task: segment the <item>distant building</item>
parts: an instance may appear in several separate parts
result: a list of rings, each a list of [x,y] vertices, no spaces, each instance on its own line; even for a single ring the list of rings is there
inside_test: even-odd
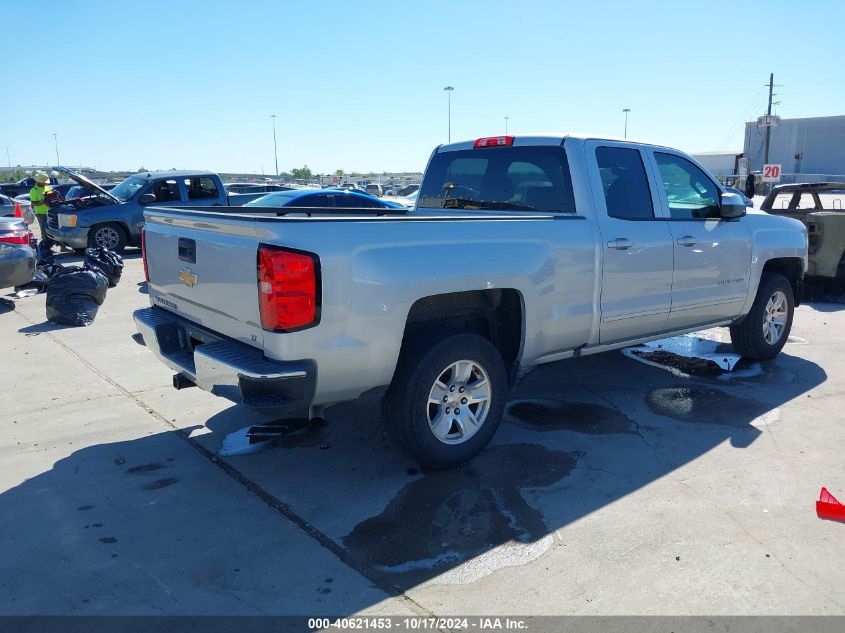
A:
[[[781,164],[782,174],[813,175],[845,175],[845,115],[824,117],[787,119],[781,119],[778,125],[771,128],[769,156],[769,164]],[[764,160],[765,127],[759,126],[756,121],[746,123],[745,131],[744,154],[749,160],[749,169],[756,172],[762,171]]]
[[[692,156],[708,170],[712,174],[720,179],[735,174],[737,166],[737,160],[741,156],[741,152],[736,151],[732,152],[708,152],[691,154]]]

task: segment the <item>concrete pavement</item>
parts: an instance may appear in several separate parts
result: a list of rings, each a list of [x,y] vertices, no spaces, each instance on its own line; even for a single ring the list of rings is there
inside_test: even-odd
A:
[[[286,437],[270,449],[254,455],[220,458],[215,455],[227,433],[267,419],[196,389],[173,391],[170,373],[133,339],[132,310],[147,304],[140,258],[129,254],[124,276],[89,329],[45,325],[44,295],[15,301],[15,310],[0,314],[0,348],[3,352],[0,427],[0,532],[11,536],[0,543],[0,613],[315,614],[362,612],[408,614],[844,614],[845,606],[845,525],[817,519],[813,507],[821,484],[845,497],[845,429],[842,418],[845,305],[818,303],[798,309],[792,339],[779,359],[726,376],[684,376],[613,353],[545,366],[531,373],[512,396],[509,412],[492,446],[473,463],[447,473],[423,473],[390,445],[379,426],[378,402],[364,399],[330,408],[328,425]]]

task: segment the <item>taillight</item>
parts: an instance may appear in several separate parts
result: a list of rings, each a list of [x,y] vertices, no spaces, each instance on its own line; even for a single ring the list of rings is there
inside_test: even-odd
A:
[[[147,256],[146,249],[145,230],[142,226],[141,233],[141,237],[142,257],[145,279],[148,284],[150,280],[149,276],[148,267]]]
[[[261,246],[258,252],[258,286],[262,327],[266,330],[277,331],[290,331],[315,325],[319,320],[319,261],[315,255],[273,247]]]
[[[514,136],[497,136],[495,137],[488,137],[480,138],[475,141],[473,146],[475,149],[480,148],[506,146],[512,146],[515,138]]]
[[[0,242],[5,243],[19,245],[29,245],[29,231],[24,229],[25,230],[14,230],[4,234],[0,235]]]

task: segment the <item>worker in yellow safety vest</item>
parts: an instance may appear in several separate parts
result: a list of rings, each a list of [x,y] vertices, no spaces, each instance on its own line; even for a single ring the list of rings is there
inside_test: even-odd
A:
[[[48,213],[48,206],[46,202],[46,195],[49,191],[50,178],[46,173],[38,171],[34,176],[35,185],[30,191],[30,200],[33,212],[39,225],[41,241],[47,241],[48,244],[52,242],[48,237],[46,233]]]

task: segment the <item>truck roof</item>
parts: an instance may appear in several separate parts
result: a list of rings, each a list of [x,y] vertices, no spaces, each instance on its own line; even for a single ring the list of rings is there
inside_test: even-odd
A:
[[[172,178],[195,176],[217,176],[217,173],[206,170],[164,170],[158,171],[142,172],[134,175],[141,177],[151,178],[155,178],[174,177]]]
[[[511,134],[514,138],[514,146],[549,145],[559,145],[567,138],[573,138],[583,140],[598,140],[628,143],[658,147],[667,147],[655,143],[633,138],[623,138],[605,135],[570,133],[531,133],[527,134]],[[472,149],[476,139],[470,139],[441,145],[437,151],[456,151],[468,149]]]

